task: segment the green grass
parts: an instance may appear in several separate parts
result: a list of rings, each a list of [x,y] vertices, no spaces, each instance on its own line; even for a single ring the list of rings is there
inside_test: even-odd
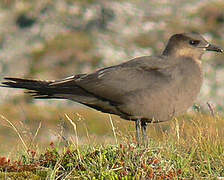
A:
[[[9,124],[8,127],[16,136],[13,138],[17,139],[17,146],[10,146],[16,148],[10,153],[5,153],[0,156],[0,177],[7,177],[13,179],[27,179],[54,179],[58,178],[67,179],[136,179],[144,178],[165,179],[215,179],[224,176],[224,144],[223,140],[224,136],[223,128],[224,122],[224,118],[218,115],[212,116],[199,113],[183,116],[170,122],[153,125],[149,125],[148,133],[149,137],[149,141],[147,146],[137,146],[135,138],[134,123],[118,119],[112,116],[112,125],[106,114],[103,118],[101,113],[83,111],[79,111],[79,117],[76,117],[63,109],[59,109],[64,113],[68,113],[68,118],[64,117],[70,127],[70,135],[66,138],[57,138],[54,142],[48,141],[50,145],[44,146],[41,140],[37,138],[46,127],[40,127],[33,134],[38,140],[30,142],[29,138],[22,133],[21,126],[17,126],[16,122],[6,119],[15,126],[14,130]],[[45,110],[32,106],[29,112],[26,106],[24,106],[28,119],[34,118],[35,112],[42,111],[43,116],[46,115],[45,112],[49,111],[53,119],[56,119],[54,110],[45,107]],[[85,123],[86,131],[83,130],[84,123],[80,120],[81,114],[85,114],[84,112],[93,116],[85,116]],[[12,110],[8,110],[9,115],[15,116]],[[36,113],[36,119],[44,117],[41,116]],[[45,117],[50,122],[54,123],[49,119],[50,115]],[[93,130],[91,123],[96,125]],[[6,107],[0,109],[6,111]],[[4,119],[0,118],[3,124]],[[49,122],[48,126],[52,126]],[[103,127],[101,123],[105,123]],[[20,134],[20,139],[17,135]],[[7,144],[7,141],[2,142]]]
[[[39,176],[43,179],[57,177],[69,178],[90,179],[111,179],[148,178],[156,178],[160,179],[171,178],[192,178],[196,179],[204,177],[205,178],[212,178],[224,176],[223,165],[224,160],[223,156],[224,150],[222,144],[209,142],[201,142],[202,144],[185,147],[181,144],[174,142],[161,143],[151,140],[146,148],[143,146],[139,147],[134,143],[130,142],[117,145],[82,146],[77,148],[72,145],[66,148],[60,149],[52,145],[39,155],[36,155],[35,151],[30,151],[26,154],[20,157],[21,160],[16,162],[8,163],[7,159],[0,158],[0,168],[2,172],[23,172],[27,173],[27,171],[31,172],[35,175]]]

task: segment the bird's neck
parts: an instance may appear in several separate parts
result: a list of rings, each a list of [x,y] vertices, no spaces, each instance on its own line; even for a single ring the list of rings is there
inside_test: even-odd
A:
[[[172,48],[173,49],[167,48],[163,51],[163,55],[166,56],[176,58],[178,59],[182,57],[195,59],[196,60],[200,60],[202,56],[203,53],[194,51],[190,50],[192,49],[186,48],[182,48],[178,49]]]

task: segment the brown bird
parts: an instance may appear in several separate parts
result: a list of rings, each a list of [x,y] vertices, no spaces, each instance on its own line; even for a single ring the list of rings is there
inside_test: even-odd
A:
[[[140,139],[140,127],[142,128],[143,140],[146,139],[146,131],[147,123],[155,123],[167,121],[184,112],[193,105],[202,85],[203,77],[201,62],[201,58],[205,51],[209,51],[224,52],[221,48],[208,43],[202,36],[196,33],[184,33],[182,34],[176,34],[171,37],[162,55],[156,56],[146,56],[138,57],[118,65],[113,66],[101,69],[95,72],[88,74],[79,74],[60,80],[45,81],[7,77],[5,79],[6,81],[2,83],[4,87],[28,89],[30,94],[35,98],[40,99],[47,99],[51,98],[66,99],[72,100],[103,112],[117,115],[124,119],[136,122],[136,138],[139,143]]]

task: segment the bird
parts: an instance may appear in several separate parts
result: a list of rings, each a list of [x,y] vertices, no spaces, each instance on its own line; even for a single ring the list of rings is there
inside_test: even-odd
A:
[[[3,87],[26,89],[30,95],[37,99],[68,99],[105,113],[114,114],[119,116],[123,119],[135,122],[136,132],[136,139],[138,143],[147,139],[147,125],[150,123],[156,123],[168,121],[179,115],[184,113],[187,109],[193,105],[196,98],[200,91],[203,82],[202,59],[202,55],[207,51],[211,51],[223,53],[223,49],[206,41],[199,33],[180,33],[171,36],[163,52],[157,56],[143,56],[135,58],[117,65],[103,68],[91,73],[78,74],[59,80],[40,80],[9,77],[5,77],[2,83]]]

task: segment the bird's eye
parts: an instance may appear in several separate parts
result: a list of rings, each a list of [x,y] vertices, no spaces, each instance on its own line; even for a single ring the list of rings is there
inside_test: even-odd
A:
[[[190,45],[197,46],[200,42],[201,41],[195,40],[190,40],[189,43]]]

